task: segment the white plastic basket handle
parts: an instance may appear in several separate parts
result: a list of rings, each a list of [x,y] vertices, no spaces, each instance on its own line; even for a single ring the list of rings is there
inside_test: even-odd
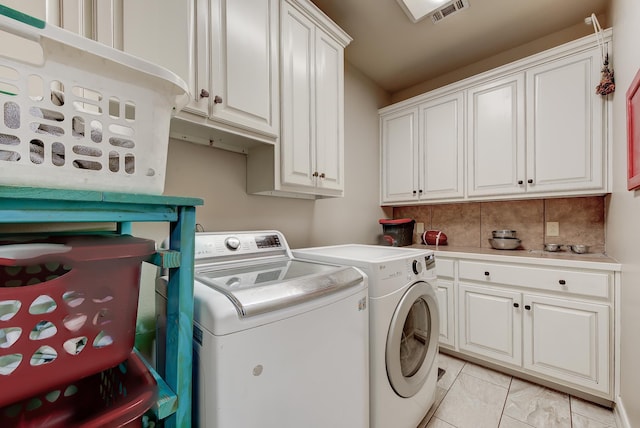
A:
[[[43,21],[0,4],[0,30],[5,31],[19,37],[37,42],[44,47],[44,39],[60,44],[70,46],[82,51],[89,52],[143,73],[165,80],[173,84],[174,89],[173,94],[175,98],[174,108],[176,112],[184,107],[190,99],[187,84],[176,74],[162,67],[134,56],[89,39],[80,36],[76,34],[58,27],[50,25]]]
[[[6,265],[10,262],[23,261],[32,259],[47,255],[66,253],[72,250],[72,247],[62,244],[38,243],[32,244],[12,244],[0,246],[0,265]]]

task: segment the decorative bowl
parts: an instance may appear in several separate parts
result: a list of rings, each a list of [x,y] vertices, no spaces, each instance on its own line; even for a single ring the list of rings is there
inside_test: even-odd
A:
[[[544,246],[544,250],[550,252],[556,252],[561,250],[562,244],[550,243],[545,243]]]
[[[568,245],[568,246],[573,253],[579,254],[583,254],[588,253],[589,247],[586,245],[579,244],[576,244],[572,245]]]
[[[520,246],[521,240],[517,238],[490,238],[489,241],[491,245],[494,249],[505,250],[511,250],[516,249]]]
[[[492,233],[493,238],[516,238],[516,231],[514,230],[493,230]]]

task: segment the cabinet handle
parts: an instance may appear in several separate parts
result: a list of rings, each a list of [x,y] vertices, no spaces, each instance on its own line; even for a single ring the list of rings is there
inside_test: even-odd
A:
[[[324,179],[326,177],[325,173],[321,173],[319,176],[320,179]]]
[[[533,179],[529,179],[526,181],[530,184],[534,183],[533,182]]]
[[[418,194],[417,193],[414,189],[412,193],[414,194],[412,195],[414,195]]]
[[[561,285],[565,285],[566,283],[566,281],[562,279],[560,281],[559,279],[559,284]]]
[[[311,175],[314,177],[318,177],[319,175],[320,174],[316,171]]]
[[[526,305],[524,306],[525,310],[531,310],[531,306],[530,305]]]
[[[522,185],[523,184],[523,180],[518,180],[517,184],[518,182],[518,185]]]
[[[210,95],[208,91],[204,89],[201,89],[200,94],[200,98],[208,98]]]
[[[484,274],[485,276],[489,276],[490,274],[490,272],[489,271],[485,271]]]
[[[514,303],[513,305],[515,308],[519,308],[519,303]]]
[[[214,104],[219,104],[223,102],[223,100],[220,96],[216,95],[214,98]]]
[[[422,194],[423,192],[423,191],[421,188],[419,191],[419,194]]]

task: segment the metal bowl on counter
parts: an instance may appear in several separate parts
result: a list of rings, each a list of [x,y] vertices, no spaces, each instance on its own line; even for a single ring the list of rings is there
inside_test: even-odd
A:
[[[580,244],[575,244],[571,245],[567,245],[573,253],[579,254],[583,254],[588,253],[589,249],[590,248],[586,245]]]
[[[512,250],[516,249],[520,246],[521,240],[517,238],[490,238],[489,241],[492,247],[492,248],[502,250]]]
[[[514,230],[493,230],[492,233],[493,238],[516,238],[516,231]]]
[[[556,252],[561,250],[562,244],[550,243],[545,243],[544,246],[544,250],[550,252]]]

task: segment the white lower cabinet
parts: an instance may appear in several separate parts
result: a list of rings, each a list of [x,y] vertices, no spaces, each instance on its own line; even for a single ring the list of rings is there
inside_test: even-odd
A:
[[[619,272],[608,268],[598,268],[598,263],[591,263],[589,267],[574,265],[569,261],[560,266],[556,263],[532,259],[493,262],[490,256],[474,259],[467,255],[463,258],[440,257],[437,253],[438,295],[441,313],[440,343],[444,348],[521,373],[527,377],[553,383],[595,397],[613,400],[614,384],[614,330],[615,308],[614,293]]]
[[[438,279],[436,294],[438,301],[440,317],[439,345],[451,348],[455,347],[455,320],[454,297],[454,285],[452,280]]]
[[[524,358],[523,365],[525,369],[597,390],[607,394],[610,390],[610,362],[609,355],[610,309],[607,305],[568,300],[536,295],[523,295],[524,315],[523,330]]]
[[[521,316],[519,310],[522,298],[520,293],[502,289],[495,289],[461,283],[458,288],[459,292],[460,350],[471,352],[504,362],[520,366],[522,358]]]

